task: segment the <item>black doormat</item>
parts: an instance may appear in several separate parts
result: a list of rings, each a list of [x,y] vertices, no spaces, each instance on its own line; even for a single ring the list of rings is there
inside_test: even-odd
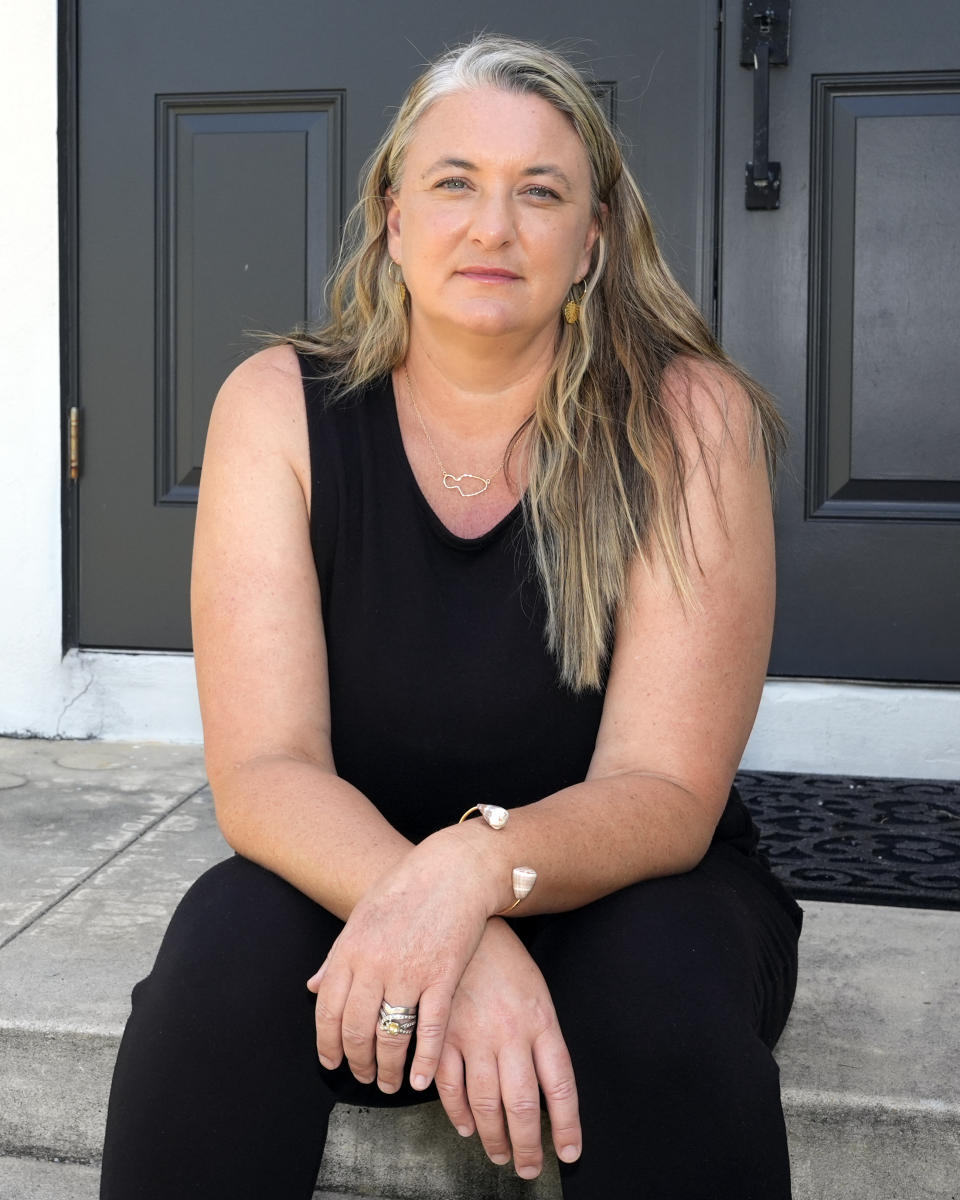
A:
[[[960,782],[901,779],[879,779],[745,771],[737,775],[737,785],[760,830],[761,842],[773,869],[795,897],[875,904],[960,910]]]

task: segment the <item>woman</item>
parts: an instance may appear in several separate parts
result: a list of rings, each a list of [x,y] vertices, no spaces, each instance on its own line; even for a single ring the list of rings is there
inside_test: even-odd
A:
[[[333,281],[330,324],[260,352],[233,373],[214,406],[204,463],[193,575],[194,633],[208,768],[221,828],[238,856],[206,873],[178,908],[151,976],[136,988],[111,1100],[102,1196],[309,1197],[334,1100],[409,1102],[438,1094],[454,1126],[527,1180],[541,1171],[540,1093],[548,1109],[566,1197],[788,1197],[789,1173],[773,1046],[792,1002],[800,912],[755,855],[756,834],[731,784],[757,708],[769,650],[774,591],[769,475],[781,440],[780,424],[763,392],[728,361],[660,260],[641,200],[602,113],[566,61],[530,44],[487,38],[445,55],[416,82],[368,166],[352,242]]]

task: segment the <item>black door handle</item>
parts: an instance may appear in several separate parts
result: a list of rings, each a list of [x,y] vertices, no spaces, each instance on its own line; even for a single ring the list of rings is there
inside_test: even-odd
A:
[[[787,65],[789,52],[790,0],[744,0],[742,18],[741,66],[753,68],[753,158],[746,165],[746,190],[745,203],[747,209],[775,209],[779,207],[781,190],[781,163],[769,161],[769,68],[773,65]]]

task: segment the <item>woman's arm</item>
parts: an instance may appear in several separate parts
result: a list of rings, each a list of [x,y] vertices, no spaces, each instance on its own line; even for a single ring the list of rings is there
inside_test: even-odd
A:
[[[491,913],[513,904],[509,878],[514,865],[530,865],[538,871],[537,885],[515,915],[574,908],[636,881],[692,869],[708,848],[757,712],[769,654],[774,608],[774,558],[771,501],[763,456],[750,454],[751,406],[738,384],[717,368],[689,363],[669,377],[667,395],[687,464],[686,494],[689,517],[686,544],[697,608],[683,608],[662,560],[636,564],[630,577],[629,596],[620,617],[598,741],[586,781],[525,807],[514,809],[505,828],[495,833],[477,819],[441,832],[440,838],[465,840],[483,861]],[[505,781],[504,806],[510,808],[509,781]],[[704,449],[692,430],[698,426]]]
[[[192,572],[192,620],[207,769],[222,832],[233,849],[275,872],[344,920],[371,883],[403,858],[411,846],[356,789],[336,775],[330,744],[330,710],[320,597],[309,537],[310,468],[303,390],[297,358],[288,346],[260,351],[235,370],[223,386],[212,412],[202,470]]]

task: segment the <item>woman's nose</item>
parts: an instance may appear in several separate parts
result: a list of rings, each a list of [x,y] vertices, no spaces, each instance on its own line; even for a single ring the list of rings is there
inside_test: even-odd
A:
[[[474,207],[471,231],[472,237],[480,244],[489,248],[496,248],[512,241],[516,235],[515,218],[511,197],[507,194],[490,190],[478,197]]]

